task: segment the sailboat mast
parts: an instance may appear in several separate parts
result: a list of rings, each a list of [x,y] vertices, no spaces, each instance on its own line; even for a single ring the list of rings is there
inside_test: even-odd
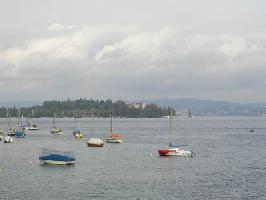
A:
[[[112,112],[110,115],[110,124],[111,122],[110,129],[111,134],[113,130],[112,129]]]
[[[170,115],[170,137],[172,134],[172,110],[171,108]]]
[[[10,122],[10,116],[8,108],[7,111],[7,118],[8,122],[7,129],[7,134],[9,132]]]
[[[55,127],[55,113],[54,111],[53,123],[53,127]]]

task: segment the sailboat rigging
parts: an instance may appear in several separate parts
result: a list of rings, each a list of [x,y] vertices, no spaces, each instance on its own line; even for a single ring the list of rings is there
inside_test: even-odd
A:
[[[76,138],[82,139],[83,137],[83,135],[79,126],[79,124],[77,120],[77,113],[76,111],[75,118],[75,122],[76,126],[74,128],[73,132],[73,136]]]
[[[107,139],[106,137],[106,142],[109,143],[122,143],[122,139],[121,135],[117,134],[118,133],[113,133],[113,126],[112,122],[113,124],[112,116],[112,112],[110,115],[110,135]]]
[[[178,156],[191,157],[193,156],[193,152],[185,149],[181,147],[188,146],[186,145],[173,145],[170,141],[169,144],[168,148],[163,148],[158,150],[159,155],[162,156]],[[169,126],[170,138],[172,135],[172,110],[171,108],[171,113],[169,117],[169,122],[170,122]]]
[[[53,121],[52,124],[53,125],[50,132],[53,134],[60,135],[62,134],[62,130],[56,127],[55,123],[55,119],[56,115],[54,111]]]

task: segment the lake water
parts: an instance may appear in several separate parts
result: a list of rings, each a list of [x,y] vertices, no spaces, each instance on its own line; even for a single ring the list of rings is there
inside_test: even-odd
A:
[[[103,148],[86,147],[86,139],[90,137],[99,137],[103,139],[107,137],[110,129],[109,119],[79,119],[80,126],[84,133],[85,139],[79,140],[74,138],[72,134],[74,119],[67,118],[57,119],[57,126],[63,129],[63,135],[59,136],[49,134],[52,120],[48,118],[34,119],[33,121],[39,127],[39,131],[27,131],[27,137],[23,139],[15,138],[12,144],[0,143],[0,199],[62,199],[66,200],[83,199],[173,199],[187,200],[196,199],[202,200],[209,199],[255,199],[266,199],[266,118],[260,117],[216,117],[212,118],[204,117],[196,117],[191,119],[185,118],[174,118],[172,125],[172,135],[169,134],[169,122],[167,118],[155,119],[113,119],[114,131],[123,135],[124,142],[120,144],[105,144]],[[41,147],[62,150],[70,150],[75,152],[77,163],[73,166],[46,166],[40,165],[38,158]],[[177,144],[189,144],[188,148],[195,152],[196,156],[192,158],[176,157],[159,157],[157,150],[162,147],[167,146],[170,140]],[[0,129],[6,130],[6,119],[0,119]],[[256,132],[249,132],[252,127]],[[14,125],[17,119],[12,119]]]

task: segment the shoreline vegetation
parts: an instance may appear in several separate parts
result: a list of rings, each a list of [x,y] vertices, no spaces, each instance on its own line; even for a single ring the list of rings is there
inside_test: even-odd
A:
[[[153,103],[127,103],[126,101],[120,100],[113,102],[109,99],[105,100],[101,100],[85,99],[79,98],[81,99],[73,100],[68,99],[63,101],[44,101],[42,105],[36,105],[29,107],[24,107],[20,108],[15,106],[7,108],[8,107],[0,107],[0,118],[6,118],[8,112],[14,117],[21,116],[29,118],[53,117],[55,111],[57,117],[74,117],[76,116],[80,118],[83,117],[101,117],[106,118],[110,116],[110,113],[112,113],[113,117],[138,118],[158,118],[171,115],[170,114],[172,108],[174,116],[176,112],[172,107],[161,107]]]

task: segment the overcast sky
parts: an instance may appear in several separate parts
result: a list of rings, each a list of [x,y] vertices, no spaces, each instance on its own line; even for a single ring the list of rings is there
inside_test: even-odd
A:
[[[266,1],[260,0],[142,0],[25,0],[0,0],[0,81],[1,101],[16,100],[58,100],[82,98],[104,99],[109,98],[114,100],[121,99],[127,100],[165,98],[177,98],[192,97],[204,99],[223,100],[238,102],[266,102]]]

